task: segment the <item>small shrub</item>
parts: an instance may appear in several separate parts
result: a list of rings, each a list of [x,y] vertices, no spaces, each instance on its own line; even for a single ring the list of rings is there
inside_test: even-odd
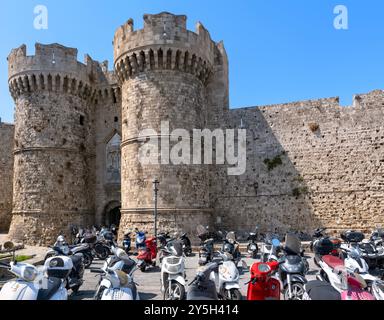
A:
[[[319,125],[316,123],[309,123],[309,125],[308,125],[311,131],[314,132],[315,132],[319,130]]]
[[[280,165],[282,165],[282,161],[280,156],[276,156],[275,158],[271,160],[272,159],[266,159],[264,160],[264,164],[268,167],[268,171],[272,171],[275,168]]]
[[[308,193],[308,189],[307,187],[304,187],[300,188],[294,188],[292,191],[292,195],[295,197],[299,197],[300,195]]]

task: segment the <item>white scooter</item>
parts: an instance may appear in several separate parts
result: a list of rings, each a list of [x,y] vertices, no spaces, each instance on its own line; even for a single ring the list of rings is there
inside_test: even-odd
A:
[[[97,273],[101,274],[100,280],[95,295],[95,300],[141,300],[135,283],[133,278],[133,274],[137,269],[136,262],[129,257],[123,249],[113,247],[112,250],[114,256],[107,259],[102,269],[91,269],[91,273]]]
[[[360,249],[357,247],[351,247],[347,253],[347,257],[344,261],[345,267],[349,270],[359,274],[363,278],[367,284],[370,292],[374,295],[377,300],[383,300],[384,294],[384,289],[383,282],[378,277],[374,276],[369,273],[369,267],[366,261],[362,257]]]
[[[218,256],[223,260],[219,265],[218,271],[219,285],[218,290],[220,298],[224,300],[242,300],[242,295],[241,295],[239,282],[240,276],[238,269],[236,265],[233,261],[233,258],[231,254],[226,252],[227,253],[218,252]]]
[[[186,284],[185,261],[183,251],[183,245],[182,241],[178,240],[174,240],[169,242],[161,251],[162,256],[161,271],[161,290],[164,295],[164,300],[181,300],[185,299],[186,290],[185,288]]]
[[[70,258],[63,256],[57,256],[47,259],[43,267],[40,269],[32,265],[24,263],[17,263],[15,259],[9,264],[0,263],[0,267],[7,269],[17,277],[17,279],[10,281],[5,284],[0,292],[0,300],[26,300],[30,301],[37,300],[68,300],[68,293],[66,287],[66,280],[70,273],[73,267],[72,261]],[[13,244],[9,242],[3,245],[9,251],[13,249]]]
[[[261,249],[261,261],[263,262],[274,261],[278,261],[278,252],[280,248],[280,242],[279,240],[279,245],[277,246],[273,244],[273,240],[278,238],[271,234],[267,234],[264,238]]]

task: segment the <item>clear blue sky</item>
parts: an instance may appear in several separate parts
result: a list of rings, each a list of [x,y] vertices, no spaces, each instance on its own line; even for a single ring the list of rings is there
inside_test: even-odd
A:
[[[221,0],[81,0],[1,0],[0,27],[0,117],[5,121],[13,121],[13,103],[8,92],[6,58],[11,49],[25,43],[28,47],[28,54],[34,54],[34,42],[49,43],[56,42],[79,49],[79,60],[83,61],[84,54],[88,53],[96,60],[109,60],[112,67],[112,39],[116,28],[131,17],[135,20],[135,28],[141,27],[143,14],[165,11],[188,15],[188,27],[193,30],[196,22],[201,21],[210,32],[215,41],[224,40],[230,61],[231,107],[240,107],[269,104],[324,97],[340,96],[342,105],[351,104],[353,94],[384,88],[384,0],[337,0],[239,0],[235,1]],[[340,3],[349,8],[349,30],[336,30],[333,26],[333,8]],[[33,29],[34,7],[40,4],[47,5],[49,12],[49,30],[38,30]]]

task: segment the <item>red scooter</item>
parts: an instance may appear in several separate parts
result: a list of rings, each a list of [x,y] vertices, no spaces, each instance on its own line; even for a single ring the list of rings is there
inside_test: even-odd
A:
[[[251,279],[248,285],[247,300],[280,300],[280,283],[278,279],[273,278],[273,276],[279,268],[279,261],[272,261],[265,263],[261,262],[253,264],[251,268]]]
[[[146,240],[145,242],[145,246],[139,248],[138,250],[138,254],[137,258],[138,262],[137,267],[143,272],[145,272],[147,267],[150,266],[156,267],[157,249],[157,243],[156,238],[152,237],[152,238]]]
[[[260,262],[253,264],[250,271],[251,273],[251,279],[248,285],[247,300],[280,300],[281,285],[279,280],[272,276],[278,271],[280,264],[284,262],[283,260],[279,261],[277,260],[278,258],[274,256],[270,256],[270,260],[266,262]],[[277,247],[280,245],[280,241],[276,239],[272,239],[272,246]]]

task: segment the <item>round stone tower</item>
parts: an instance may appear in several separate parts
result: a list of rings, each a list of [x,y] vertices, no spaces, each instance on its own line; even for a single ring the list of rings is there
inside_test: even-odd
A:
[[[25,45],[13,50],[8,58],[9,66],[9,88],[16,105],[15,118],[15,143],[13,216],[9,235],[13,239],[31,244],[46,245],[54,242],[60,232],[68,235],[71,225],[85,225],[91,220],[89,214],[93,213],[92,186],[93,157],[92,142],[92,99],[95,94],[93,83],[95,79],[92,63],[82,64],[77,61],[77,50],[56,44],[50,45],[36,44],[35,56],[27,56]]]
[[[158,197],[159,230],[195,232],[196,224],[210,224],[212,210],[209,197],[209,166],[188,164],[176,165],[168,162],[166,144],[173,130],[178,129],[186,130],[192,138],[192,129],[203,129],[207,127],[208,118],[207,87],[215,62],[216,44],[212,41],[208,32],[199,22],[195,33],[186,29],[186,15],[178,16],[167,13],[161,13],[156,15],[144,15],[144,28],[135,32],[132,19],[116,31],[114,39],[114,56],[115,70],[121,85],[122,97],[122,164],[122,209],[121,234],[127,230],[136,227],[146,230],[152,234],[154,229],[154,202],[152,181],[156,178],[160,181]],[[160,146],[158,150],[162,155],[157,164],[146,164],[139,161],[139,153],[145,142],[142,135],[147,129],[152,129],[154,134],[148,133],[143,135],[152,141],[158,140]],[[178,141],[170,141],[171,150]],[[169,131],[165,130],[169,123]],[[192,151],[192,140],[190,144]]]

